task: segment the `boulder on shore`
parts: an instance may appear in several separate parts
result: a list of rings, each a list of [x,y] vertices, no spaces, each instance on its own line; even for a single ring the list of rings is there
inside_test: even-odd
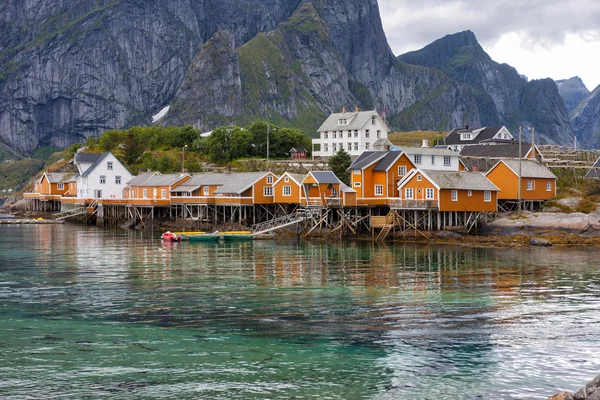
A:
[[[550,400],[600,400],[600,376],[598,376],[584,387],[577,391],[574,395],[568,392],[561,392],[552,396],[547,399]]]
[[[547,399],[550,400],[573,400],[575,399],[571,393],[567,392],[561,392]]]
[[[552,246],[552,243],[548,240],[541,238],[531,238],[529,243],[531,247],[532,246],[539,246],[548,247]]]
[[[533,231],[560,231],[579,234],[600,234],[600,223],[597,219],[590,215],[582,213],[536,213],[524,212],[520,215],[514,214],[494,220],[483,227],[483,232],[488,231],[488,233],[499,232],[502,234],[512,235],[520,233],[525,233]]]

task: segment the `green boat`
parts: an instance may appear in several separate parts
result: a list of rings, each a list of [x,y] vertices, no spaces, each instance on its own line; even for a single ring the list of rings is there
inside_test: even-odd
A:
[[[188,240],[193,243],[206,242],[216,242],[221,238],[221,234],[200,234],[198,235],[191,235],[187,236]]]
[[[254,236],[251,234],[231,234],[223,233],[220,235],[226,242],[235,241],[246,241],[253,240]]]

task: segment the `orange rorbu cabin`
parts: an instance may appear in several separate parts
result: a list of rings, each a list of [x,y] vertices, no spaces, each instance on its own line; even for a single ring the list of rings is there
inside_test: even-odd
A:
[[[305,175],[301,174],[295,174],[287,172],[280,176],[278,180],[274,182],[273,189],[274,203],[279,204],[301,204],[303,195],[302,185]]]
[[[303,204],[309,206],[337,207],[345,205],[343,201],[347,199],[351,204],[349,206],[355,205],[356,194],[354,190],[348,187],[331,171],[322,171],[318,172],[314,171],[307,174],[302,182],[304,195]],[[343,191],[341,187],[345,187]]]

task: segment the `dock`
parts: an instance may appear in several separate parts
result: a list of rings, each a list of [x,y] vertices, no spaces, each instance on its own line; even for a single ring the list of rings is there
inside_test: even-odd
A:
[[[38,225],[63,224],[64,220],[40,219],[22,219],[11,218],[7,219],[0,219],[0,225]]]

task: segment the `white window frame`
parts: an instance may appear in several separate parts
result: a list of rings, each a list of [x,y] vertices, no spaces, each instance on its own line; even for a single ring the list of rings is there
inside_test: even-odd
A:
[[[472,197],[472,190],[468,190],[467,195],[468,197]]]
[[[446,167],[451,166],[451,157],[449,156],[444,156],[443,160],[443,165],[446,166]]]
[[[354,138],[358,138],[359,136],[359,132],[360,131],[356,130],[354,132]]]
[[[263,193],[264,197],[272,197],[273,195],[273,187],[271,186],[265,186],[263,189]]]
[[[398,174],[399,176],[403,176],[406,175],[406,166],[398,166]]]
[[[432,188],[426,188],[426,200],[434,200],[435,194],[434,189]]]
[[[161,199],[167,199],[167,190],[165,189],[161,189]]]
[[[334,187],[332,187],[331,196],[334,197],[338,197],[338,192],[336,188]]]
[[[111,161],[107,161],[107,169],[108,171],[112,171],[113,169],[113,162]]]
[[[367,129],[365,131],[365,137],[368,138],[370,137],[370,131],[371,130]]]
[[[115,176],[115,183],[116,185],[120,185],[121,183],[121,176]]]
[[[291,196],[291,186],[287,185],[282,187],[282,192],[283,196]]]
[[[285,183],[289,182],[289,177],[285,176],[287,177],[284,177],[284,182],[287,182]]]
[[[57,190],[64,190],[64,183],[58,183],[57,186]]]
[[[527,180],[526,183],[526,189],[527,191],[531,191],[535,190],[535,181],[533,180]]]
[[[491,195],[491,191],[484,191],[484,202],[491,202],[492,198]]]
[[[353,171],[354,176],[355,175],[359,175],[361,174],[361,170],[356,169],[356,170]]]
[[[421,175],[417,175],[417,176],[416,180],[420,182],[422,181],[422,176]]]
[[[142,197],[143,199],[147,199],[148,198],[147,194],[147,190],[145,187],[142,192]]]
[[[551,190],[552,192],[552,183],[551,181],[547,181],[546,184],[546,191],[550,192]]]
[[[354,151],[358,151],[359,149],[359,144],[358,142],[354,142]]]
[[[203,195],[205,196],[209,196],[210,194],[210,187],[208,186],[204,186],[203,189]]]
[[[374,185],[374,192],[375,196],[383,196],[383,185],[379,184],[375,184],[377,185]]]
[[[451,190],[451,199],[453,202],[457,202],[458,200],[458,191],[456,190]]]
[[[157,188],[153,188],[153,197],[155,200],[158,196],[158,192]]]
[[[99,179],[99,183],[102,184],[106,184],[106,175],[100,175]]]
[[[361,186],[361,182],[354,182],[354,186],[356,187],[360,187]]]
[[[269,184],[273,184],[273,176],[270,175],[266,177],[266,183]]]
[[[412,188],[405,188],[405,199],[412,200],[414,197],[414,189]]]
[[[370,147],[370,142],[365,142],[365,150],[366,150],[368,151]]]
[[[420,165],[422,162],[422,155],[420,154],[414,154],[413,157],[414,162],[416,165]]]

